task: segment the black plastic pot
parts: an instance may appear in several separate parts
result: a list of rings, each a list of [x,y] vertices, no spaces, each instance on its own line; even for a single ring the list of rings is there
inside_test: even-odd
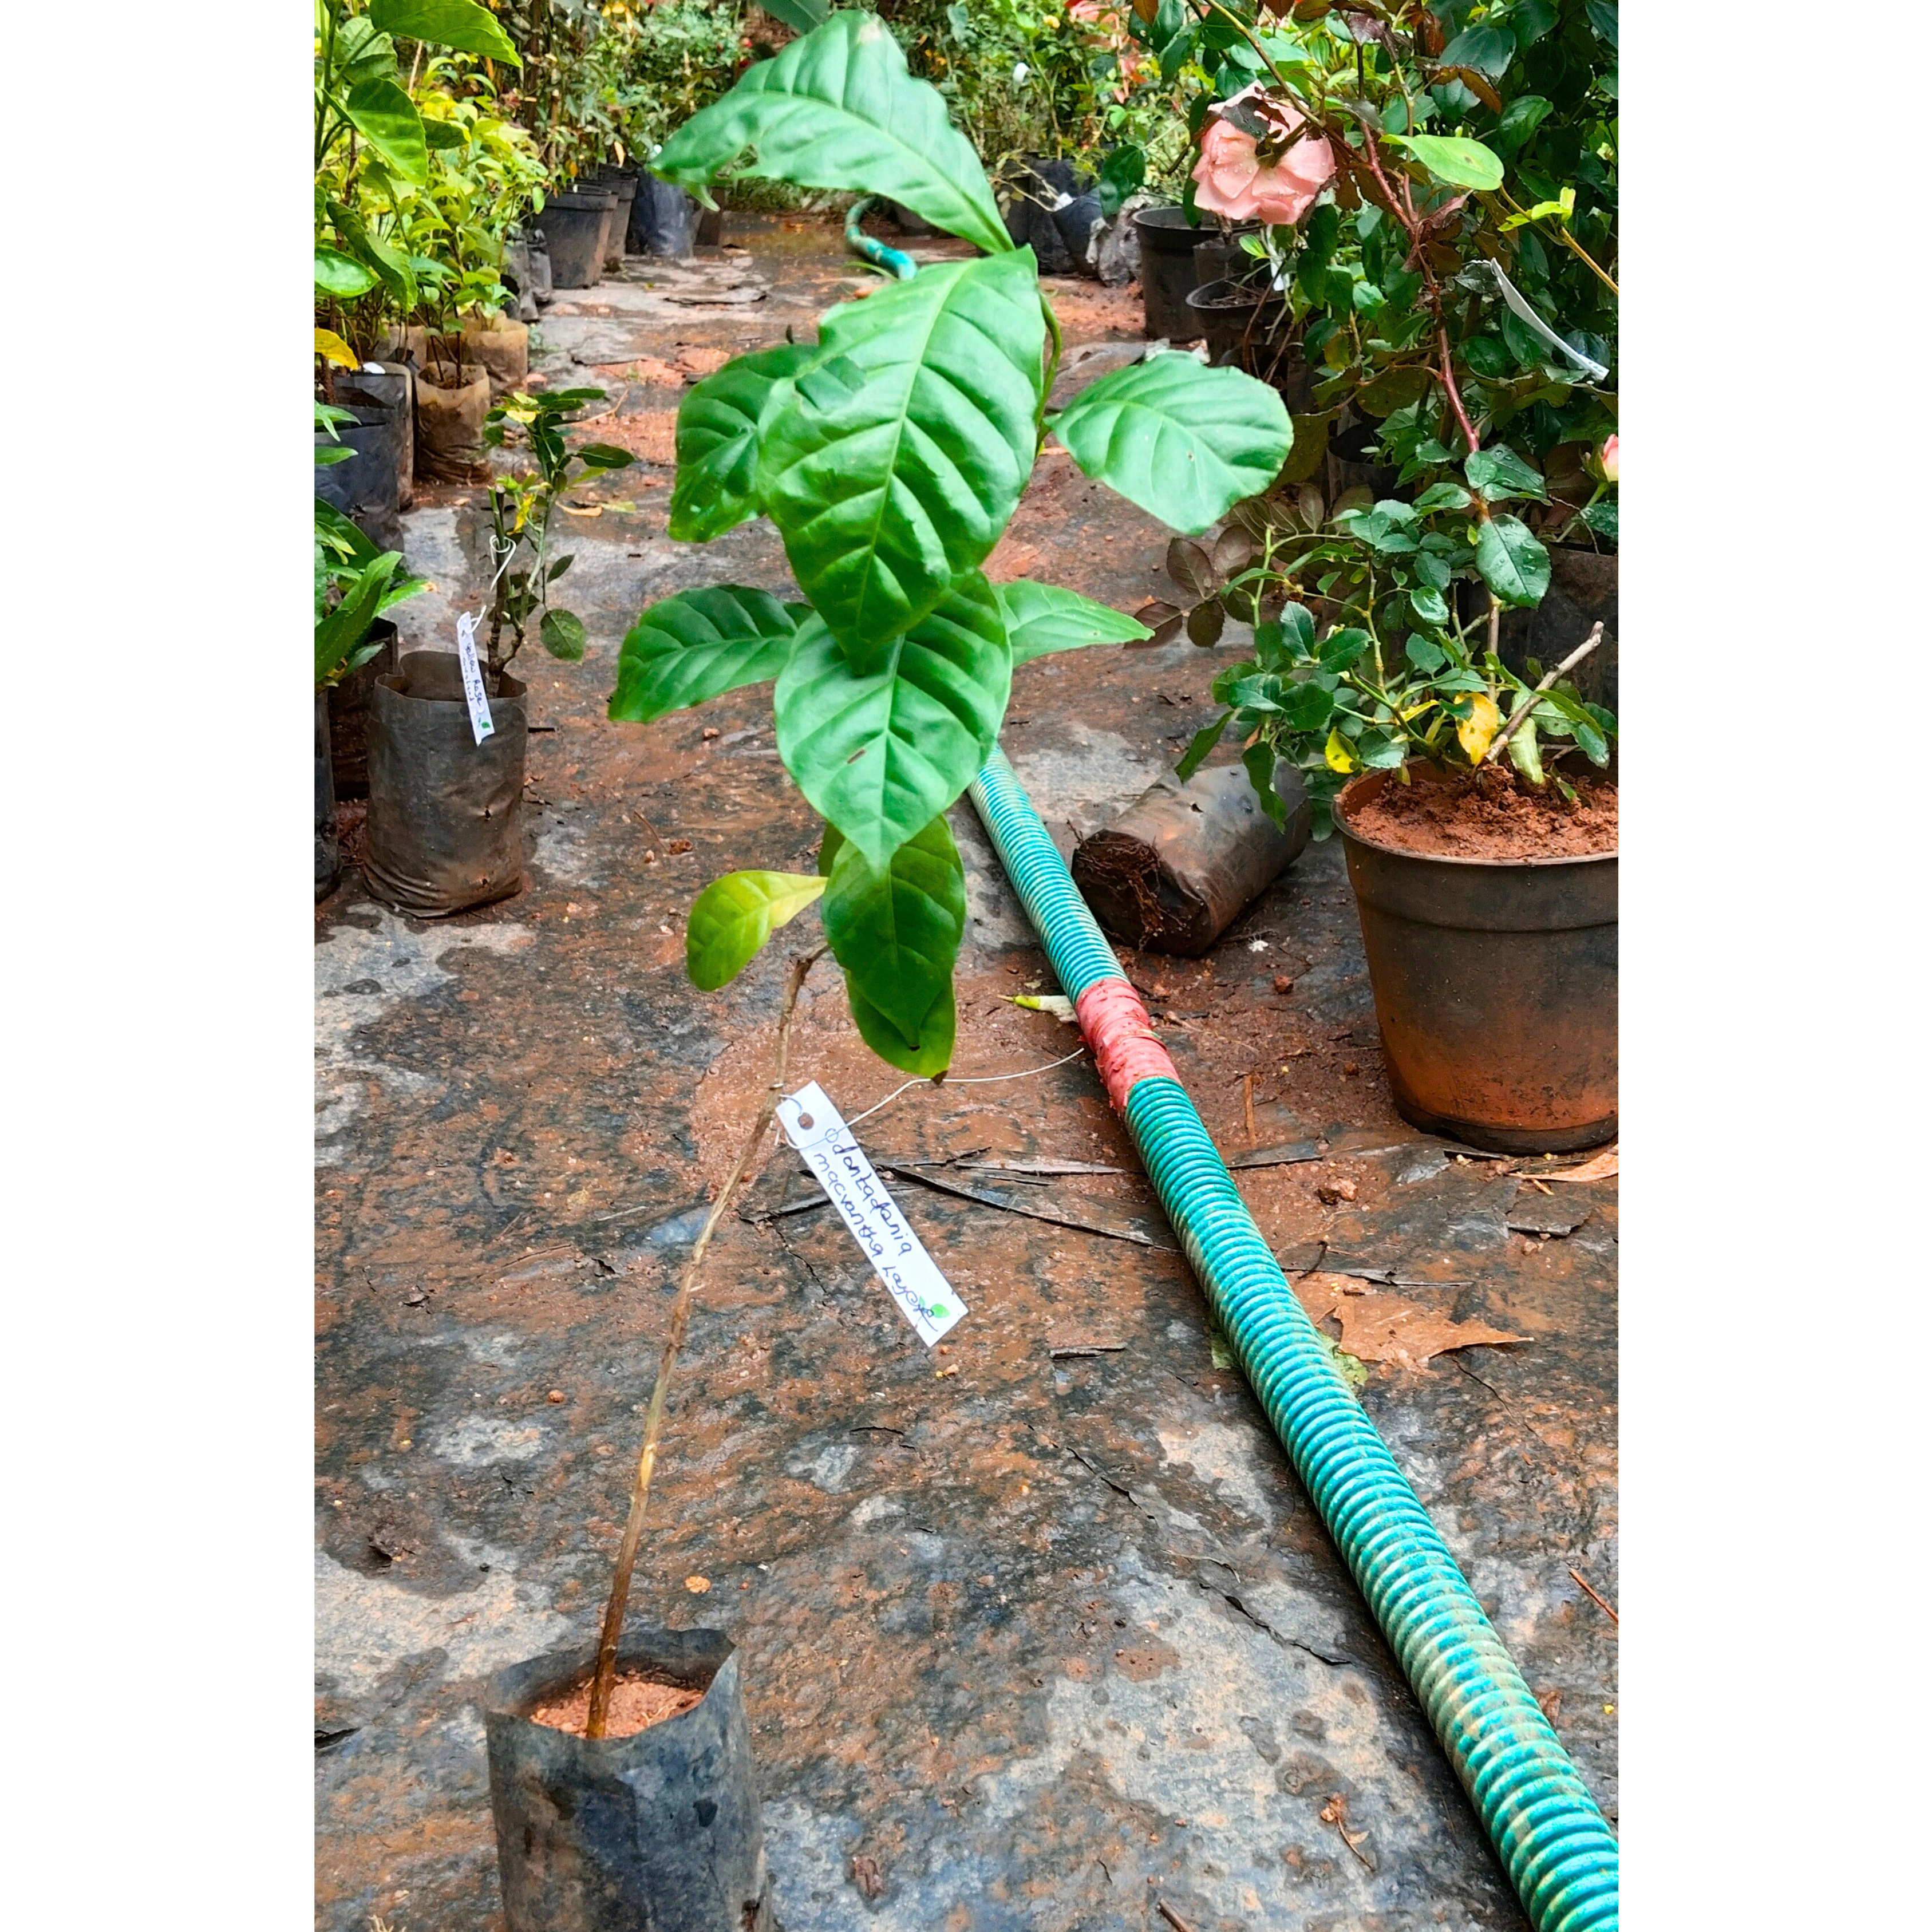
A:
[[[336,825],[335,802],[331,758],[330,725],[326,692],[319,688],[316,693],[314,739],[315,899],[318,903],[335,890],[340,873],[340,851]]]
[[[1293,320],[1288,302],[1280,296],[1268,297],[1263,288],[1217,279],[1190,291],[1186,304],[1194,320],[1195,332],[1203,335],[1212,364],[1238,367],[1265,380],[1293,368],[1306,374],[1306,366],[1293,340]]]
[[[692,1630],[636,1632],[619,1650],[620,1672],[641,1669],[656,1680],[704,1690],[693,1708],[629,1737],[592,1741],[531,1722],[526,1712],[548,1698],[581,1686],[595,1664],[595,1646],[538,1658],[506,1670],[491,1681],[484,1707],[491,1795],[507,1932],[769,1932],[773,1924],[749,1733],[734,1648],[722,1632]]]
[[[364,872],[372,893],[394,908],[420,916],[441,916],[509,896],[521,889],[524,862],[521,808],[526,753],[527,718],[524,683],[506,674],[490,700],[495,731],[479,745],[474,741],[457,656],[452,652],[417,652],[403,658],[400,669],[374,680],[368,717],[368,762],[370,802]]]
[[[1376,463],[1368,459],[1381,439],[1382,425],[1373,418],[1360,418],[1331,433],[1325,454],[1329,502],[1331,506],[1348,489],[1366,488],[1376,501],[1403,494],[1398,488],[1400,466]]]
[[[553,285],[560,289],[592,286],[601,277],[606,218],[615,206],[615,195],[599,190],[574,190],[554,194],[547,197],[541,219],[548,245]]]
[[[1103,221],[1098,191],[1088,190],[1052,212],[1052,219],[1074,272],[1090,279],[1099,280],[1097,260],[1090,260],[1094,228]]]
[[[721,247],[723,242],[724,212],[722,208],[700,208],[695,235],[696,245],[710,248]]]
[[[368,796],[368,722],[374,685],[378,678],[394,673],[400,668],[396,626],[388,620],[377,618],[371,626],[368,640],[382,646],[376,656],[329,688],[326,693],[330,740],[330,755],[336,797],[358,800]]]
[[[612,218],[610,242],[607,255],[607,266],[621,263],[622,259],[630,249],[633,207],[640,190],[640,179],[635,174],[619,175],[604,184],[617,196],[617,203]]]
[[[1017,245],[1032,247],[1040,274],[1067,274],[1076,272],[1076,261],[1056,217],[1055,206],[1064,196],[1071,203],[1083,195],[1090,181],[1071,161],[1038,155],[1021,158],[1012,164],[1006,177],[1010,196],[1004,217],[1009,234]]]
[[[337,406],[350,410],[354,420],[335,425],[340,444],[355,451],[350,460],[314,466],[314,494],[347,515],[381,549],[400,550],[403,546],[398,511],[401,428],[394,410],[380,403],[345,399]],[[326,431],[315,433],[318,452],[332,445]]]
[[[679,260],[688,259],[694,246],[700,208],[694,197],[682,188],[647,174],[640,177],[636,199],[632,211],[632,242],[637,251],[655,256]]]
[[[1178,342],[1196,340],[1201,334],[1200,322],[1187,306],[1186,298],[1196,286],[1193,253],[1202,236],[1199,229],[1189,224],[1185,209],[1178,206],[1138,209],[1132,218],[1140,241],[1145,332],[1149,338]]]
[[[1479,1148],[1508,1153],[1562,1152],[1600,1144],[1617,1133],[1617,855],[1502,861],[1417,854],[1361,838],[1348,819],[1396,776],[1382,770],[1358,776],[1342,792],[1334,812],[1357,903],[1392,1095],[1399,1112],[1414,1126]]]
[[[382,410],[389,418],[396,455],[398,507],[404,511],[412,506],[415,437],[415,394],[413,373],[407,362],[395,362],[382,364],[365,363],[358,370],[338,378],[338,397],[344,402],[364,404]]]

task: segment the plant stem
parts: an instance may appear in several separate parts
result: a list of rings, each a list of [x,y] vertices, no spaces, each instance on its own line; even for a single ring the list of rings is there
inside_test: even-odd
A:
[[[1543,694],[1597,647],[1602,640],[1604,626],[1600,620],[1596,622],[1584,642],[1558,666],[1546,674],[1531,693],[1521,703],[1492,742],[1485,755],[1484,764],[1493,762],[1507,746],[1509,740],[1534,707]]]
[[[1558,219],[1556,232],[1564,244],[1589,268],[1613,296],[1619,294],[1617,284],[1570,234],[1567,222]],[[1496,192],[1514,214],[1526,214],[1528,212],[1522,208],[1504,189],[1498,188]],[[1537,220],[1546,220],[1552,218],[1532,217]]]
[[[790,1033],[798,996],[811,967],[826,950],[822,946],[794,962],[778,1018],[773,1076],[750,1131],[717,1196],[680,1281],[646,1423],[644,1438],[631,1496],[628,1514],[602,1630],[585,1731],[586,1739],[604,1736],[616,1672],[616,1654],[644,1523],[671,1374],[687,1329],[695,1282],[713,1233],[765,1136],[784,1082]]]

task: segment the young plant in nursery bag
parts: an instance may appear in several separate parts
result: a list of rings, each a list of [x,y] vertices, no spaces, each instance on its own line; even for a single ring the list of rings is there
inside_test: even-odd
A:
[[[645,610],[624,642],[610,717],[646,722],[742,686],[774,679],[776,740],[784,767],[827,827],[814,875],[748,870],[717,880],[693,904],[688,932],[688,969],[701,988],[722,986],[780,926],[817,901],[862,1037],[892,1065],[930,1077],[950,1064],[956,1028],[952,974],[966,918],[963,868],[944,817],[995,746],[1015,665],[1058,650],[1146,637],[1138,622],[1066,590],[1024,581],[994,586],[980,568],[1010,519],[1048,434],[1055,436],[1085,472],[1182,531],[1198,533],[1273,481],[1288,451],[1292,430],[1280,398],[1250,376],[1171,353],[1114,372],[1048,416],[1061,337],[1029,250],[1014,248],[975,152],[875,16],[840,10],[685,124],[655,158],[653,172],[710,201],[710,184],[736,172],[820,190],[886,196],[984,252],[932,266],[825,314],[817,344],[777,346],[739,358],[690,390],[680,412],[670,535],[704,542],[762,514],[776,525],[806,602],[790,604],[758,589],[728,586],[680,593]]]
[[[574,612],[549,602],[550,586],[565,574],[572,560],[568,554],[552,561],[548,555],[552,519],[565,491],[589,476],[626,467],[634,460],[628,452],[596,441],[569,447],[562,434],[586,404],[605,398],[602,388],[586,387],[539,394],[512,394],[489,412],[482,436],[486,447],[503,448],[518,439],[535,461],[535,470],[498,477],[490,488],[492,562],[496,573],[490,604],[487,670],[492,682],[514,658],[533,620],[544,648],[558,659],[575,662],[584,656],[586,634],[583,622]],[[506,629],[511,640],[507,652],[500,647]],[[628,509],[631,506],[609,504],[601,508]]]

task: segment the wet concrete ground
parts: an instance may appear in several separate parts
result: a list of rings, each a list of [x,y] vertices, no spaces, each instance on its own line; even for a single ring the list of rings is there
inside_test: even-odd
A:
[[[860,1130],[875,1159],[1078,1159],[1128,1169],[1027,1188],[1028,1202],[1149,1236],[1147,1246],[895,1183],[902,1207],[972,1311],[938,1353],[922,1348],[829,1214],[770,1214],[810,1192],[790,1156],[776,1157],[716,1241],[674,1396],[632,1622],[722,1628],[741,1646],[778,1917],[788,1930],[1163,1928],[1162,1901],[1196,1932],[1522,1924],[1481,1831],[1209,1316],[1090,1070],[1068,1028],[1007,998],[1053,982],[966,805],[953,812],[971,889],[953,1078],[903,1094]],[[398,919],[351,880],[318,911],[318,1924],[332,1932],[481,1932],[500,1925],[477,1693],[491,1670],[595,1631],[676,1271],[764,1080],[785,964],[817,932],[810,914],[722,992],[698,994],[682,975],[684,910],[710,878],[743,866],[809,869],[818,831],[776,759],[766,687],[642,728],[604,722],[618,639],[643,605],[680,587],[731,580],[794,594],[776,536],[760,523],[699,549],[664,538],[670,424],[682,385],[730,352],[780,338],[859,281],[829,226],[733,218],[750,251],[559,300],[538,364],[556,380],[603,380],[614,409],[596,433],[654,460],[574,500],[638,506],[571,520],[571,602],[590,626],[585,663],[520,662],[532,684],[530,888],[512,901],[442,923]],[[1544,1190],[1496,1163],[1454,1159],[1392,1112],[1340,851],[1314,847],[1203,962],[1125,956],[1207,1123],[1227,1154],[1321,1136],[1328,1159],[1240,1172],[1243,1193],[1312,1304],[1400,1313],[1384,1298],[1524,1338],[1371,1370],[1364,1399],[1614,1821],[1615,1627],[1577,1579],[1615,1604],[1615,1184]],[[1062,849],[1128,804],[1212,714],[1208,685],[1239,645],[1070,653],[1020,670],[1003,742]],[[1166,532],[1049,454],[995,562],[1131,608],[1159,590]],[[480,492],[442,490],[407,518],[410,560],[438,589],[400,612],[408,643],[442,642],[482,584]],[[858,1042],[829,961],[808,982],[792,1062],[855,1115],[901,1082]],[[1135,299],[1072,282],[1053,287],[1071,346],[1132,338]]]

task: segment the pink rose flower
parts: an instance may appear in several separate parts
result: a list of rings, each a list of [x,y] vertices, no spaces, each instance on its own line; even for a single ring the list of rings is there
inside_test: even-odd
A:
[[[1204,128],[1200,158],[1193,172],[1198,208],[1236,220],[1255,219],[1272,224],[1294,224],[1301,218],[1335,172],[1334,158],[1327,140],[1318,136],[1294,140],[1294,131],[1307,124],[1298,109],[1266,94],[1261,83],[1254,83],[1220,105],[1221,111],[1245,102],[1270,128],[1269,146],[1286,143],[1285,149],[1265,164],[1259,156],[1256,138],[1216,113]]]
[[[1601,452],[1600,461],[1604,476],[1607,482],[1614,484],[1618,482],[1618,438],[1613,434],[1606,440]]]

